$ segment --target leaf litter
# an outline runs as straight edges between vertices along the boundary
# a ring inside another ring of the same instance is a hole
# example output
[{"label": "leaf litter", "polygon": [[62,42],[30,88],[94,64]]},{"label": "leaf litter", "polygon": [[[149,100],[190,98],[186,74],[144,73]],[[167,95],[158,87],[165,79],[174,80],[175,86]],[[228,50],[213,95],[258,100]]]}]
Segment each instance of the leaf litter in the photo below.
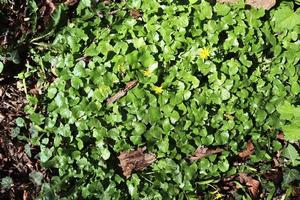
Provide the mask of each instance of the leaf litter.
[{"label": "leaf litter", "polygon": [[130,151],[128,152],[122,151],[118,157],[120,164],[119,166],[122,168],[123,174],[126,178],[129,178],[131,175],[133,171],[140,171],[144,170],[147,166],[151,165],[156,159],[156,158],[155,154],[151,153],[144,153],[146,149],[146,147],[142,147],[144,148],[139,148],[136,150]]},{"label": "leaf litter", "polygon": [[195,161],[207,156],[219,153],[223,151],[224,149],[218,147],[214,149],[213,148],[199,147],[198,147],[193,155],[194,156],[189,157],[190,161]]},{"label": "leaf litter", "polygon": [[252,142],[252,140],[250,140],[247,142],[246,149],[238,154],[238,155],[240,158],[244,158],[248,157],[253,154],[255,150],[254,146]]}]

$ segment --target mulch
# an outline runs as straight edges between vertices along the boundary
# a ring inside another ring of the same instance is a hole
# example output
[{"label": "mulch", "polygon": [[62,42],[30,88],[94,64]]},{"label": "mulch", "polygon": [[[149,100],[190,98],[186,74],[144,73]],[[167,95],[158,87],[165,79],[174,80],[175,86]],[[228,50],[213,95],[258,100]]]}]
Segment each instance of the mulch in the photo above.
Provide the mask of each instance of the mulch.
[{"label": "mulch", "polygon": [[15,126],[16,128],[15,119],[18,117],[24,117],[25,115],[23,109],[26,103],[26,99],[23,91],[18,89],[16,81],[8,84],[0,84],[0,156],[0,179],[8,176],[12,178],[13,182],[11,188],[7,189],[1,188],[0,193],[0,199],[20,199],[27,200],[32,199],[37,196],[40,190],[40,186],[34,185],[34,183],[30,181],[29,174],[34,171],[38,171],[45,174],[45,170],[40,167],[39,162],[34,156],[34,150],[31,158],[24,151],[26,143],[16,139],[12,138],[12,132]]}]

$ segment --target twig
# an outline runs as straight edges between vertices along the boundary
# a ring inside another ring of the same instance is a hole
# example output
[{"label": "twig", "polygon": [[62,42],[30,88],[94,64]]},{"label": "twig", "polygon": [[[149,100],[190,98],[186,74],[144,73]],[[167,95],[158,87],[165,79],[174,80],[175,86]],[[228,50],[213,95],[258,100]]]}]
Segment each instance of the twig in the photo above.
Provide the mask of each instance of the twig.
[{"label": "twig", "polygon": [[124,96],[125,96],[128,91],[133,88],[138,84],[138,80],[135,80],[128,82],[125,87],[125,88],[116,93],[115,95],[107,99],[106,104],[107,102],[107,105],[111,104],[115,102]]}]

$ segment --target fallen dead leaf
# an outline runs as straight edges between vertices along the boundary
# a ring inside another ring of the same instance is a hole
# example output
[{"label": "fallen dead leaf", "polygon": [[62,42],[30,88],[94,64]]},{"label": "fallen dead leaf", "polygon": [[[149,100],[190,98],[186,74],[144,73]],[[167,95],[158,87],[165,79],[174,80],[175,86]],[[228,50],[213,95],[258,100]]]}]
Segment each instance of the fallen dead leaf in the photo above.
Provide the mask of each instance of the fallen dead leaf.
[{"label": "fallen dead leaf", "polygon": [[129,178],[131,175],[133,171],[140,171],[144,170],[147,166],[151,165],[156,159],[156,158],[155,154],[149,153],[144,153],[144,152],[146,149],[146,147],[142,147],[144,148],[139,148],[136,150],[135,150],[128,152],[121,152],[118,158],[120,162],[120,165],[118,165],[122,168],[123,174],[126,178]]},{"label": "fallen dead leaf", "polygon": [[52,0],[46,0],[46,4],[49,6],[50,10],[50,14],[51,14],[55,11],[56,7],[54,3],[53,4]]},{"label": "fallen dead leaf", "polygon": [[255,150],[254,146],[252,142],[252,140],[248,140],[247,144],[246,149],[238,154],[239,157],[241,158],[245,158],[253,154]]},{"label": "fallen dead leaf", "polygon": [[130,14],[133,18],[137,19],[142,16],[142,15],[139,10],[135,9],[134,9],[132,10],[131,10]]},{"label": "fallen dead leaf", "polygon": [[[262,8],[268,10],[272,8],[276,3],[276,0],[246,0],[246,4],[250,5],[256,8]],[[240,1],[238,0],[217,0],[217,2],[222,3],[231,3],[229,4],[237,3]]]},{"label": "fallen dead leaf", "polygon": [[23,200],[29,200],[29,195],[27,191],[25,190],[24,189],[23,196]]},{"label": "fallen dead leaf", "polygon": [[285,141],[284,134],[283,132],[279,132],[276,136],[277,139],[280,140]]},{"label": "fallen dead leaf", "polygon": [[239,177],[238,177],[241,184],[245,184],[247,187],[247,188],[253,199],[257,199],[259,192],[260,182],[254,179],[250,176],[245,173],[239,173]]},{"label": "fallen dead leaf", "polygon": [[192,155],[189,159],[192,161],[198,160],[202,158],[210,155],[219,153],[223,151],[223,149],[221,148],[211,149],[204,147],[198,147],[193,156]]},{"label": "fallen dead leaf", "polygon": [[247,0],[246,3],[247,4],[248,4],[256,8],[262,8],[268,10],[272,8],[276,3],[276,0]]},{"label": "fallen dead leaf", "polygon": [[68,6],[72,6],[76,4],[79,0],[67,0],[63,3]]}]

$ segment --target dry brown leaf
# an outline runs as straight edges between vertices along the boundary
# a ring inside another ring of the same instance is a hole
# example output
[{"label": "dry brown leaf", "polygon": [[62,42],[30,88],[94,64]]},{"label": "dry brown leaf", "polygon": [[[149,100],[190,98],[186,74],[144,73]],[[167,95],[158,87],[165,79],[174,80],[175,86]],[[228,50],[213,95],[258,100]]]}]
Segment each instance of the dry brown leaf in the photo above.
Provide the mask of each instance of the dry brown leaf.
[{"label": "dry brown leaf", "polygon": [[221,148],[211,149],[204,147],[198,147],[193,156],[190,157],[190,160],[193,161],[198,160],[202,158],[210,155],[219,153],[223,151],[223,149]]},{"label": "dry brown leaf", "polygon": [[247,4],[248,4],[256,8],[262,8],[268,10],[272,8],[276,3],[276,0],[247,0],[246,3]]},{"label": "dry brown leaf", "polygon": [[144,153],[144,152],[146,149],[146,147],[142,147],[144,148],[139,148],[136,150],[135,150],[128,152],[121,152],[118,158],[120,162],[120,165],[118,165],[122,168],[123,174],[126,178],[129,178],[131,175],[133,171],[141,171],[151,164],[156,160],[156,156],[154,154],[150,153]]},{"label": "dry brown leaf", "polygon": [[133,88],[138,84],[138,80],[134,80],[129,82],[128,82],[124,88],[124,89],[121,90],[111,97],[107,99],[106,103],[109,104],[111,104],[118,100],[124,96],[125,96],[128,91]]},{"label": "dry brown leaf", "polygon": [[56,7],[54,3],[53,4],[52,0],[46,0],[46,4],[49,6],[50,10],[50,14],[51,14],[55,11]]},{"label": "dry brown leaf", "polygon": [[23,200],[29,200],[29,195],[27,191],[25,189],[23,192]]},{"label": "dry brown leaf", "polygon": [[76,4],[79,0],[67,0],[63,3],[68,6],[72,6]]},{"label": "dry brown leaf", "polygon": [[250,176],[245,173],[240,173],[239,176],[239,182],[240,180],[241,184],[245,184],[247,187],[247,188],[253,199],[256,199],[258,196],[259,192],[260,182],[254,179]]},{"label": "dry brown leaf", "polygon": [[134,9],[132,10],[131,10],[130,14],[133,18],[137,19],[142,16],[142,15],[139,10],[135,9]]},{"label": "dry brown leaf", "polygon": [[241,158],[245,158],[251,155],[252,155],[255,150],[254,146],[251,140],[248,140],[246,149],[238,154],[239,157]]},{"label": "dry brown leaf", "polygon": [[[270,9],[276,4],[276,0],[246,0],[246,4],[250,5],[256,8],[262,8],[268,10]],[[230,4],[234,3],[238,3],[240,1],[238,0],[217,0],[217,2],[222,3],[230,3]]]},{"label": "dry brown leaf", "polygon": [[283,132],[279,132],[276,136],[277,139],[280,140],[285,141],[284,134]]}]

